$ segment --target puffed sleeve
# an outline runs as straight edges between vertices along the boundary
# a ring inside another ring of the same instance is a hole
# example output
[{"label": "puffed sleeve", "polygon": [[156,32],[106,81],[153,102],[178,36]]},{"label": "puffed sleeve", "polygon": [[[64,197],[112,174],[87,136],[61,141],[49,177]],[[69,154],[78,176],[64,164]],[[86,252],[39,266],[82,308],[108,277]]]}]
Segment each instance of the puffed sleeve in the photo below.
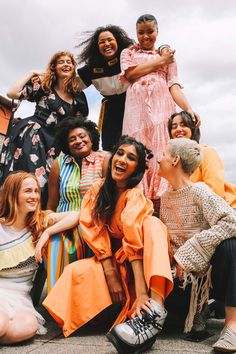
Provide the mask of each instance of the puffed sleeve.
[{"label": "puffed sleeve", "polygon": [[77,69],[78,79],[80,87],[82,90],[86,88],[92,84],[92,75],[91,70],[88,65],[86,65],[82,67]]},{"label": "puffed sleeve", "polygon": [[167,84],[169,88],[175,84],[177,84],[181,87],[179,88],[183,88],[183,87],[180,83],[178,77],[177,67],[176,62],[172,62],[174,63],[168,64],[167,75]]},{"label": "puffed sleeve", "polygon": [[202,181],[208,185],[210,189],[211,189],[218,195],[224,198],[225,191],[224,172],[224,168],[219,156],[215,149],[207,146],[202,146],[203,154],[203,160],[199,168],[195,171],[191,177],[192,182]]},{"label": "puffed sleeve", "polygon": [[80,216],[80,224],[82,231],[82,236],[94,253],[99,260],[105,259],[112,256],[110,237],[107,227],[101,220],[95,220],[92,212],[94,208],[96,201],[96,197],[99,190],[104,180],[100,180],[102,181],[97,182],[92,186],[90,190],[87,191],[83,199],[81,207]]},{"label": "puffed sleeve", "polygon": [[80,91],[75,94],[76,106],[77,111],[76,115],[80,115],[80,113],[83,117],[87,117],[89,113],[89,111],[87,99],[85,93],[82,91]]},{"label": "puffed sleeve", "polygon": [[120,78],[121,82],[127,82],[127,80],[125,77],[125,75],[126,71],[134,68],[139,64],[134,60],[133,55],[135,48],[136,47],[132,46],[131,47],[123,49],[120,56],[120,60],[121,72]]},{"label": "puffed sleeve", "polygon": [[41,98],[41,97],[45,95],[45,93],[41,87],[41,83],[39,79],[32,81],[33,80],[29,80],[25,85],[20,96],[20,100],[27,100],[31,102],[38,102]]},{"label": "puffed sleeve", "polygon": [[121,220],[123,227],[123,232],[124,236],[122,240],[124,251],[129,260],[130,261],[143,258],[143,241],[144,237],[143,232],[143,222],[147,215],[153,215],[153,206],[152,202],[148,199],[144,197],[143,193],[137,188],[132,188],[127,194],[126,199],[125,206],[121,214]]}]

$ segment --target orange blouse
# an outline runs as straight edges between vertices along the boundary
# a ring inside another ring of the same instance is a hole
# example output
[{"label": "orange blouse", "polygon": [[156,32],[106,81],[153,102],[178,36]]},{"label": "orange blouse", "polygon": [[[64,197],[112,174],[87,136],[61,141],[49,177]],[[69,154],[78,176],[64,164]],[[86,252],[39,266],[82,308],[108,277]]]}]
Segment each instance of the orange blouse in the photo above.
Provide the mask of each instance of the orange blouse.
[{"label": "orange blouse", "polygon": [[101,180],[93,185],[83,198],[80,216],[80,224],[82,228],[82,233],[83,237],[95,254],[98,260],[105,259],[113,255],[111,238],[120,239],[123,247],[124,252],[129,261],[143,258],[143,222],[146,216],[153,214],[153,204],[149,199],[145,198],[142,192],[138,186],[123,192],[118,199],[114,213],[108,226],[102,220],[95,220],[92,214],[93,209],[95,205],[97,193],[105,180]]}]

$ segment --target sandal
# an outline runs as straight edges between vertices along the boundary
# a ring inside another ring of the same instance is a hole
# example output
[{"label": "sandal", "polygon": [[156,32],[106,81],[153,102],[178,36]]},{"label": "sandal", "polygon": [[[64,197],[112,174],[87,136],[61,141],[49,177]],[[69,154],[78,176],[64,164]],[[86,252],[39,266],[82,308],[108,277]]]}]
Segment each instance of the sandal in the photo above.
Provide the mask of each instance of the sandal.
[{"label": "sandal", "polygon": [[217,341],[213,346],[213,348],[215,351],[224,352],[236,352],[236,333],[229,328],[228,327],[224,327],[220,335],[220,337]]}]

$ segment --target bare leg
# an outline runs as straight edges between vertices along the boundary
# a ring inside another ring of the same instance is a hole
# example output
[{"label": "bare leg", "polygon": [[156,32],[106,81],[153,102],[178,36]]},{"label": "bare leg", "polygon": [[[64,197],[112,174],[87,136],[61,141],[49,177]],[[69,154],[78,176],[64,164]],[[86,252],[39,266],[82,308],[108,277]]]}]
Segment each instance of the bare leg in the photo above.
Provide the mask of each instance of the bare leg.
[{"label": "bare leg", "polygon": [[157,302],[161,307],[164,307],[164,301],[162,297],[156,293],[152,291],[151,292],[151,298]]},{"label": "bare leg", "polygon": [[225,307],[226,318],[225,321],[225,326],[229,328],[236,333],[236,307]]},{"label": "bare leg", "polygon": [[25,310],[17,311],[13,318],[10,319],[4,312],[0,311],[0,344],[7,344],[20,342],[29,339],[35,335],[38,328],[38,323],[36,318],[30,311]]}]

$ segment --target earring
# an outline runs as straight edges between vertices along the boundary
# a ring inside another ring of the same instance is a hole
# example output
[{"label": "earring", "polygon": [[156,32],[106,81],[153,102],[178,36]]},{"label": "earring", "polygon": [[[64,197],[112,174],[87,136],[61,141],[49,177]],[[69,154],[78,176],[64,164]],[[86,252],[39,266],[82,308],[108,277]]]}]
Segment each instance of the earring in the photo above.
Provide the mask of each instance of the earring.
[{"label": "earring", "polygon": [[173,164],[172,162],[172,166],[175,166],[174,162]]}]

